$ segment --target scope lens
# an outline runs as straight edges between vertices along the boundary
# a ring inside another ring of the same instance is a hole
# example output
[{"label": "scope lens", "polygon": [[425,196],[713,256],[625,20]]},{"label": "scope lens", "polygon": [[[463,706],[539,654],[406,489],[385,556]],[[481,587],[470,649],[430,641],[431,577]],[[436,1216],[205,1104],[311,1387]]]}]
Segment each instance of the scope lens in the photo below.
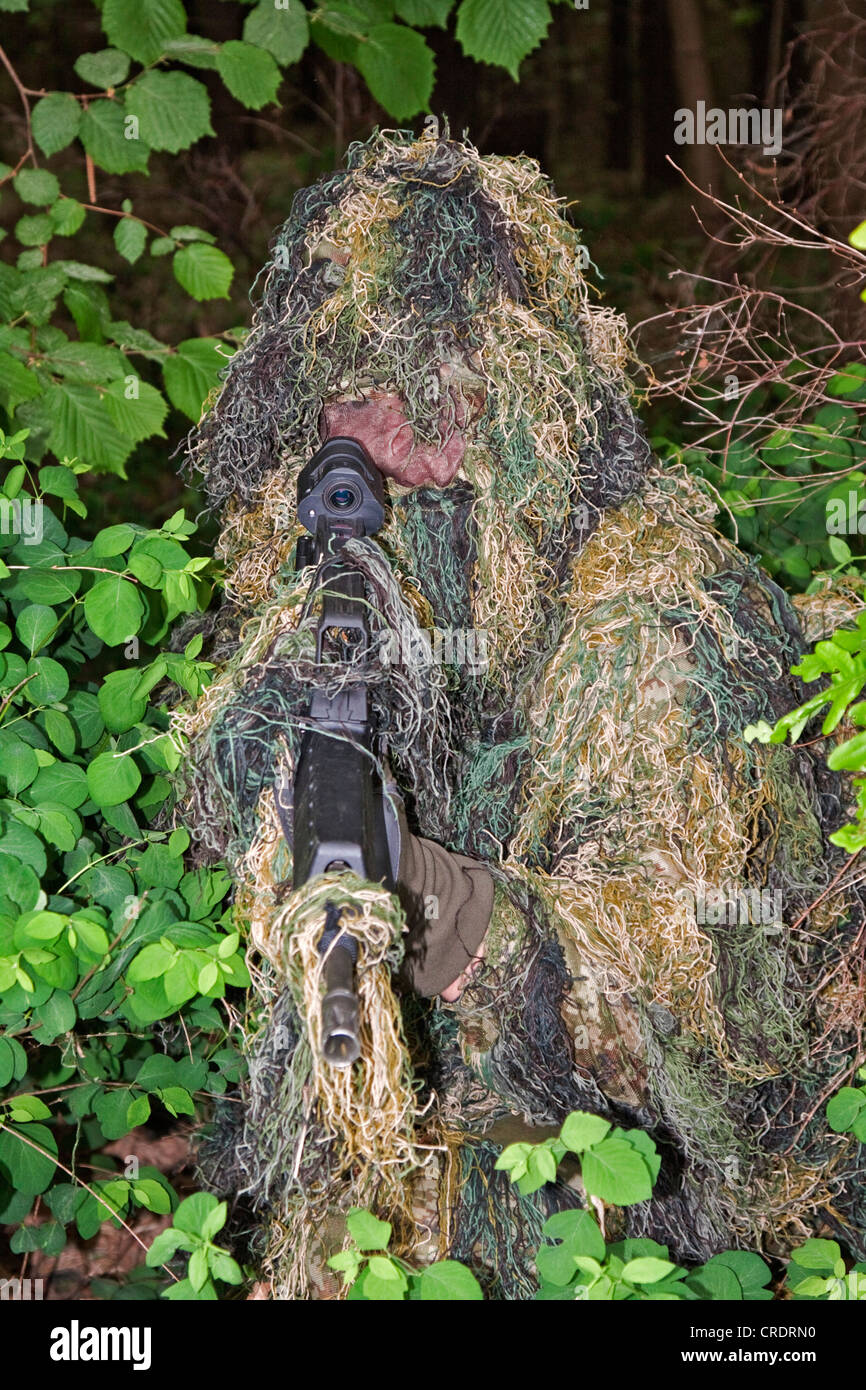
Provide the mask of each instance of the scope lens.
[{"label": "scope lens", "polygon": [[342,484],[334,487],[328,492],[326,499],[327,504],[336,511],[349,511],[354,509],[359,505],[360,497],[357,487],[347,484]]}]

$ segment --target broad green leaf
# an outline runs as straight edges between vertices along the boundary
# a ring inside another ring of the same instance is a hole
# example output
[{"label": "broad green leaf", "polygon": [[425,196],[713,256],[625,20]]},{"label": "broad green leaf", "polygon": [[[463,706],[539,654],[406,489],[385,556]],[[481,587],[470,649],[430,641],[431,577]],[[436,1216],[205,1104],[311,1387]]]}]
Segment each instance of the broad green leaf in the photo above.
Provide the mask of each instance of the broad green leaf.
[{"label": "broad green leaf", "polygon": [[50,241],[54,233],[54,226],[49,216],[44,213],[22,216],[16,223],[14,231],[16,238],[23,247],[42,247]]},{"label": "broad green leaf", "polygon": [[39,770],[39,766],[34,749],[19,739],[13,738],[3,743],[0,753],[0,775],[5,779],[9,791],[16,794],[32,783]]},{"label": "broad green leaf", "polygon": [[561,1139],[570,1151],[578,1154],[602,1140],[609,1131],[611,1127],[609,1122],[599,1117],[583,1112],[572,1112],[564,1121],[561,1132]]},{"label": "broad green leaf", "polygon": [[805,1269],[832,1270],[841,1253],[837,1242],[830,1240],[818,1238],[810,1238],[799,1248],[793,1252],[793,1258],[798,1266]]},{"label": "broad green leaf", "polygon": [[58,617],[54,610],[47,606],[34,604],[22,609],[16,621],[16,632],[22,644],[30,656],[35,655],[50,639],[58,626]]},{"label": "broad green leaf", "polygon": [[46,364],[54,371],[77,383],[107,383],[124,374],[127,369],[126,361],[122,353],[111,347],[85,342],[72,342],[63,343],[46,356]]},{"label": "broad green leaf", "polygon": [[435,62],[433,53],[422,36],[411,29],[390,23],[372,27],[365,43],[359,45],[355,61],[374,97],[396,120],[408,119],[428,107],[433,87]]},{"label": "broad green leaf", "polygon": [[58,761],[52,765],[41,769],[30,791],[30,797],[37,808],[46,802],[59,803],[74,809],[80,806],[87,798],[87,787],[85,771],[75,763]]},{"label": "broad green leaf", "polygon": [[[180,1202],[173,1219],[173,1224],[177,1231],[202,1236],[211,1240],[224,1223],[226,1212],[225,1203],[219,1203],[216,1197],[209,1193],[198,1192]],[[204,1232],[209,1217],[222,1209],[222,1221],[212,1230],[208,1227],[209,1234],[205,1237]]]},{"label": "broad green leaf", "polygon": [[138,0],[132,5],[126,0],[105,0],[102,10],[102,26],[110,44],[126,53],[143,65],[153,64],[162,54],[166,40],[181,36],[186,32],[187,22],[186,12],[180,0]]},{"label": "broad green leaf", "polygon": [[173,1086],[162,1089],[158,1092],[159,1098],[172,1115],[176,1117],[181,1114],[191,1115],[195,1114],[195,1104],[188,1091],[181,1087]]},{"label": "broad green leaf", "polygon": [[44,724],[46,733],[53,744],[65,757],[69,757],[74,753],[76,745],[76,738],[75,731],[71,722],[65,714],[55,709],[48,709],[44,715]]},{"label": "broad green leaf", "polygon": [[138,668],[133,668],[110,673],[103,682],[98,694],[99,706],[106,728],[113,734],[125,733],[143,718],[147,707],[147,699],[133,699],[133,692],[140,678]]},{"label": "broad green leaf", "polygon": [[204,136],[214,134],[210,121],[210,101],[207,90],[201,82],[184,73],[152,71],[140,78],[127,94],[126,105],[128,112],[138,118],[141,139],[153,149],[175,153],[188,148]]},{"label": "broad green leaf", "polygon": [[117,430],[109,416],[97,390],[88,386],[64,384],[50,388],[45,395],[45,401],[54,422],[48,441],[49,446],[58,458],[83,458],[93,469],[120,472],[133,447],[133,442]]},{"label": "broad green leaf", "polygon": [[[162,1184],[151,1179],[146,1179],[132,1183],[132,1196],[141,1205],[158,1214],[168,1214],[171,1210],[171,1196]],[[149,1107],[148,1097],[142,1097],[141,1100]]]},{"label": "broad green leaf", "polygon": [[128,216],[119,220],[116,224],[113,235],[114,243],[119,254],[130,263],[134,264],[140,257],[144,251],[147,239],[147,230],[143,222]]},{"label": "broad green leaf", "polygon": [[36,1195],[43,1192],[51,1182],[56,1168],[57,1145],[53,1135],[45,1126],[37,1123],[30,1123],[19,1126],[8,1125],[0,1129],[0,1173],[13,1188],[22,1193]]},{"label": "broad green leaf", "polygon": [[62,197],[49,208],[48,213],[53,225],[55,232],[58,236],[72,236],[77,232],[85,220],[86,208],[71,197]]},{"label": "broad green leaf", "polygon": [[272,53],[247,42],[231,40],[221,46],[216,62],[218,71],[229,92],[247,108],[257,110],[274,101],[282,76]]},{"label": "broad green leaf", "polygon": [[234,272],[232,264],[228,257],[216,247],[201,243],[192,243],[180,249],[173,257],[172,267],[176,280],[194,299],[201,301],[217,298],[227,298]]},{"label": "broad green leaf", "polygon": [[112,382],[103,394],[103,402],[107,415],[118,430],[129,439],[137,442],[154,436],[165,437],[163,425],[168,412],[168,406],[162,394],[153,386],[132,375],[123,380]]},{"label": "broad green leaf", "polygon": [[247,44],[253,44],[268,51],[283,66],[297,62],[306,48],[309,40],[309,27],[306,10],[301,0],[287,0],[283,7],[277,8],[272,0],[260,0],[248,14],[244,22],[243,37]]},{"label": "broad green leaf", "polygon": [[455,1260],[444,1260],[434,1263],[422,1271],[419,1278],[420,1288],[421,1301],[483,1301],[482,1290],[477,1280],[470,1270]]},{"label": "broad green leaf", "polygon": [[54,202],[60,194],[60,186],[56,175],[46,170],[24,168],[14,177],[14,190],[22,201],[44,207]]},{"label": "broad green leaf", "polygon": [[100,99],[89,104],[81,119],[80,138],[85,149],[99,167],[109,173],[147,172],[149,149],[139,131],[136,135],[134,124],[126,121],[126,110],[117,100]]},{"label": "broad green leaf", "polygon": [[397,15],[407,23],[417,28],[430,27],[445,28],[448,16],[454,5],[454,0],[396,0],[395,10]]},{"label": "broad green leaf", "polygon": [[866,250],[866,221],[859,224],[849,235],[848,239],[851,245],[858,249]]},{"label": "broad green leaf", "polygon": [[243,1282],[243,1273],[240,1267],[232,1257],[221,1251],[210,1251],[209,1256],[210,1268],[215,1278],[232,1285],[237,1285]]},{"label": "broad green leaf", "polygon": [[504,67],[517,82],[519,67],[524,58],[540,44],[546,34],[551,18],[547,0],[520,0],[519,4],[505,3],[501,0],[462,0],[457,15],[456,36],[467,56],[483,62]]},{"label": "broad green leaf", "polygon": [[44,1003],[34,1010],[34,1024],[39,1030],[36,1035],[39,1042],[46,1044],[52,1043],[58,1035],[68,1032],[74,1025],[77,1016],[74,1002],[67,992],[60,990],[55,990]]},{"label": "broad green leaf", "polygon": [[165,53],[172,58],[189,66],[210,70],[216,68],[216,56],[219,50],[219,42],[194,34],[186,34],[182,37],[166,40],[164,46]]},{"label": "broad green leaf", "polygon": [[129,799],[137,790],[141,782],[141,775],[132,757],[106,752],[99,755],[87,768],[87,783],[92,798],[99,805],[113,806]]},{"label": "broad green leaf", "polygon": [[826,1109],[827,1120],[833,1130],[839,1132],[850,1130],[852,1125],[866,1105],[866,1094],[864,1090],[846,1086],[841,1089],[827,1104]]},{"label": "broad green leaf", "polygon": [[152,1243],[145,1258],[146,1265],[150,1267],[158,1267],[168,1262],[174,1255],[179,1248],[190,1248],[189,1236],[186,1232],[169,1227],[158,1234]]},{"label": "broad green leaf", "polygon": [[350,1235],[358,1248],[363,1251],[386,1249],[391,1237],[392,1229],[390,1223],[378,1219],[371,1212],[354,1207],[347,1215],[347,1227]]},{"label": "broad green leaf", "polygon": [[675,1270],[677,1266],[669,1261],[653,1257],[639,1257],[626,1263],[621,1276],[629,1282],[640,1285],[657,1283]]},{"label": "broad green leaf", "polygon": [[748,1293],[764,1288],[771,1280],[771,1270],[763,1259],[755,1253],[744,1251],[727,1251],[711,1258],[707,1265],[724,1265],[735,1274],[744,1292]]},{"label": "broad green leaf", "polygon": [[46,705],[55,703],[63,699],[69,688],[69,678],[66,670],[60,663],[49,657],[40,656],[32,658],[27,664],[27,673],[30,678],[24,688],[28,700],[33,704]]},{"label": "broad green leaf", "polygon": [[32,1095],[16,1095],[7,1102],[10,1108],[9,1115],[14,1122],[23,1123],[28,1123],[33,1120],[49,1119],[51,1115],[50,1109],[39,1097]]},{"label": "broad green leaf", "polygon": [[18,405],[39,395],[41,390],[39,379],[16,357],[0,350],[0,395],[10,414],[16,409]]},{"label": "broad green leaf", "polygon": [[108,48],[97,52],[83,54],[75,61],[74,68],[76,74],[89,84],[102,90],[115,87],[124,82],[128,75],[130,64],[129,56],[115,48]]},{"label": "broad green leaf", "polygon": [[136,532],[130,524],[120,523],[105,528],[97,534],[93,542],[93,553],[98,557],[112,557],[120,554],[129,549],[136,537]]},{"label": "broad green leaf", "polygon": [[227,358],[218,351],[220,347],[219,341],[213,338],[186,339],[179,344],[175,353],[165,358],[163,368],[166,390],[172,404],[196,423],[200,420],[203,403],[211,390],[218,384],[218,373],[225,367]]},{"label": "broad green leaf", "polygon": [[124,643],[137,633],[145,614],[145,608],[136,584],[120,575],[111,575],[99,579],[86,595],[84,602],[84,613],[89,626],[108,646],[115,646]]},{"label": "broad green leaf", "polygon": [[34,139],[46,156],[50,157],[67,147],[77,136],[81,121],[81,106],[70,93],[53,92],[37,102],[32,111],[31,122]]},{"label": "broad green leaf", "polygon": [[576,1209],[556,1213],[547,1219],[543,1227],[544,1234],[553,1238],[559,1238],[572,1255],[588,1256],[603,1262],[606,1251],[605,1243],[597,1223],[589,1212],[581,1209]]},{"label": "broad green leaf", "polygon": [[725,1265],[708,1262],[707,1265],[692,1272],[686,1280],[687,1286],[697,1292],[702,1299],[717,1301],[743,1301],[743,1289],[734,1271]]},{"label": "broad green leaf", "polygon": [[628,1205],[649,1199],[652,1194],[652,1180],[645,1161],[631,1145],[622,1139],[606,1137],[597,1146],[587,1150],[582,1157],[582,1176],[586,1190],[604,1201],[620,1205]]}]

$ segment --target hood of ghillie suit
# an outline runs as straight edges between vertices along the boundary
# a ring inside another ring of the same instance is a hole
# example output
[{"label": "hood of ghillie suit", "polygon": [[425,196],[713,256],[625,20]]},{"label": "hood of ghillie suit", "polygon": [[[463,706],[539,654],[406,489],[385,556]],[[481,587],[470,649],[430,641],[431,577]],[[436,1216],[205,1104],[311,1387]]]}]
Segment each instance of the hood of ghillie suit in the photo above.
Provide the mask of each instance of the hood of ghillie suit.
[{"label": "hood of ghillie suit", "polygon": [[[697,1260],[733,1244],[782,1250],[823,1223],[856,1246],[864,1227],[848,1140],[828,1134],[819,1101],[854,1044],[859,1007],[850,957],[863,912],[841,884],[807,915],[836,872],[824,834],[844,817],[838,788],[806,752],[745,744],[745,724],[775,717],[795,702],[787,671],[803,647],[798,621],[783,593],[710,525],[715,506],[684,473],[655,465],[631,405],[624,321],[594,299],[581,238],[533,160],[482,156],[467,142],[385,132],[349,149],[345,169],[298,193],[260,279],[254,324],[190,450],[221,519],[225,596],[209,637],[218,676],[195,707],[177,717],[186,745],[184,804],[200,857],[226,858],[237,882],[238,926],[249,934],[255,982],[247,1025],[251,1070],[244,1118],[219,1130],[209,1158],[213,1184],[244,1196],[261,1227],[252,1246],[282,1296],[310,1296],[325,1280],[314,1246],[332,1219],[354,1204],[375,1206],[416,1259],[448,1253],[473,1265],[495,1297],[529,1296],[533,1255],[547,1211],[578,1199],[559,1186],[524,1200],[495,1168],[495,1126],[514,1114],[538,1126],[582,1108],[650,1130],[666,1155],[654,1200],[629,1210],[629,1227]],[[361,1064],[337,1079],[316,1061],[317,936],[323,915],[322,885],[291,894],[291,859],[274,811],[274,779],[291,774],[311,690],[365,682],[414,831],[490,864],[498,891],[483,972],[453,1011],[391,993],[402,951],[400,906],[379,888],[340,883],[361,924],[369,1037]],[[372,631],[393,636],[362,669],[316,666],[310,573],[294,573],[297,474],[328,432],[359,436],[391,476],[385,529],[344,549],[365,579]],[[706,891],[735,888],[778,905],[771,924],[741,911],[734,923],[697,920]],[[429,632],[454,634],[453,659],[439,660]]]}]

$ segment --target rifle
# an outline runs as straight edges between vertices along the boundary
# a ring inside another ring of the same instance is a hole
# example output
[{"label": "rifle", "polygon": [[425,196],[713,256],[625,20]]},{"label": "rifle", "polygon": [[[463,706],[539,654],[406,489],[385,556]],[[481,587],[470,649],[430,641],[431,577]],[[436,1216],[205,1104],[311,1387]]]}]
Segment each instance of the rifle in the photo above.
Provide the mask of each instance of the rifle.
[{"label": "rifle", "polygon": [[[394,892],[398,843],[396,820],[387,803],[378,769],[383,751],[364,684],[349,682],[332,697],[321,691],[313,693],[296,763],[290,809],[276,799],[284,832],[293,847],[293,885],[296,889],[318,874],[347,868],[367,881],[381,881]],[[316,662],[362,660],[370,645],[363,576],[340,556],[349,539],[375,535],[383,524],[385,495],[382,478],[360,442],[341,437],[328,440],[300,471],[297,489],[299,519],[310,534],[297,541],[296,570],[316,565],[315,585],[323,600],[316,641]],[[322,1003],[322,1051],[326,1061],[338,1066],[350,1066],[360,1055],[355,967],[358,943],[340,923],[340,909],[328,902],[325,927],[318,949],[325,957],[325,993]]]}]

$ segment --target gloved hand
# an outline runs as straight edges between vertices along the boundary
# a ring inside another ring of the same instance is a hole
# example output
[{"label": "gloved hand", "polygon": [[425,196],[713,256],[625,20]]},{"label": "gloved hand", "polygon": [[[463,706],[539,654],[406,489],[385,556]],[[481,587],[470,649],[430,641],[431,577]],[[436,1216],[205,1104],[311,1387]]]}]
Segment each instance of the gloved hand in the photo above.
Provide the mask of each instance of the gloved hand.
[{"label": "gloved hand", "polygon": [[402,803],[398,802],[400,845],[397,890],[409,924],[403,973],[408,983],[421,995],[431,997],[444,991],[454,984],[475,958],[489,925],[494,901],[494,880],[484,864],[461,854],[451,852],[431,841],[410,834]]}]

